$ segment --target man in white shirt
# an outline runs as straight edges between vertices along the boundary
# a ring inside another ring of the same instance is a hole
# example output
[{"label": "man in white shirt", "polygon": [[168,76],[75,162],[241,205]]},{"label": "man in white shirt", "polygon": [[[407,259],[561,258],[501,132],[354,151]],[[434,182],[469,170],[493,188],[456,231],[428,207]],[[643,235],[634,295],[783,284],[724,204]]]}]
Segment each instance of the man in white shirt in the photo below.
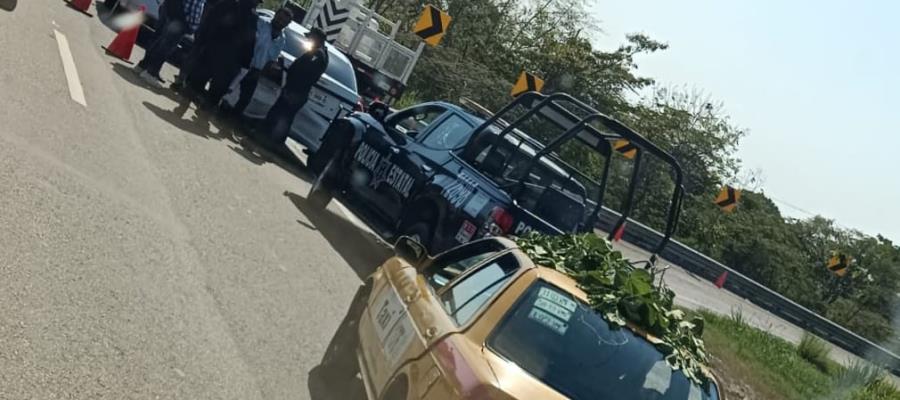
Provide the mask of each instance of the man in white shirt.
[{"label": "man in white shirt", "polygon": [[260,18],[257,27],[256,40],[253,57],[248,71],[241,81],[239,87],[240,95],[232,110],[234,116],[240,117],[252,99],[260,78],[263,73],[276,75],[280,77],[280,67],[277,62],[279,56],[284,47],[286,38],[283,31],[289,24],[293,18],[292,10],[285,8],[281,8],[275,14],[270,23]]}]

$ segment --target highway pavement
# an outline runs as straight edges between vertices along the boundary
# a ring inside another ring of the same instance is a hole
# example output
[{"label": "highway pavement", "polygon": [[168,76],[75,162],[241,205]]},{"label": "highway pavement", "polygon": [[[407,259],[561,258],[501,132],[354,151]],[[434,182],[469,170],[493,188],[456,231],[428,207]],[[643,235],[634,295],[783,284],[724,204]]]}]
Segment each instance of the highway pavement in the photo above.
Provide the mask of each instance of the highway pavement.
[{"label": "highway pavement", "polygon": [[[310,179],[299,160],[277,158],[258,148],[228,124],[200,115],[168,90],[153,90],[140,83],[128,64],[105,55],[101,48],[115,36],[97,17],[90,18],[55,0],[20,1],[14,12],[0,12],[0,399],[328,399],[312,375],[360,280],[391,254],[388,247],[337,201],[324,212],[313,212],[305,201]],[[756,324],[792,341],[799,341],[799,329],[674,266],[665,279],[677,291],[680,304],[728,314],[737,306]],[[646,259],[646,255],[623,245],[627,256]],[[170,81],[175,71],[167,66],[162,75]],[[143,51],[136,49],[132,60],[138,60]]]},{"label": "highway pavement", "polygon": [[[13,13],[0,11],[0,342],[0,399],[323,399],[323,393],[310,390],[310,378],[362,277],[388,256],[388,249],[349,222],[337,205],[325,213],[313,213],[304,205],[309,179],[298,163],[280,163],[216,121],[195,120],[194,109],[184,109],[168,91],[153,91],[140,84],[128,65],[105,55],[100,46],[108,44],[115,35],[96,18],[89,18],[56,0],[21,1]],[[171,80],[174,70],[168,67],[162,75]],[[143,53],[136,48],[134,61]]]}]

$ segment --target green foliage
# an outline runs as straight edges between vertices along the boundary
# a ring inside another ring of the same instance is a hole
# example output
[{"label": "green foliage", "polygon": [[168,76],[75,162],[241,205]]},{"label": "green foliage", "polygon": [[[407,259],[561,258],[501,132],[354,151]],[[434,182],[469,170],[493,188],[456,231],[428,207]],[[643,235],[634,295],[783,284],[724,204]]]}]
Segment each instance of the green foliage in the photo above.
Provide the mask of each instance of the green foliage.
[{"label": "green foliage", "polygon": [[666,359],[673,368],[682,370],[688,378],[700,382],[709,375],[706,367],[708,360],[701,337],[704,324],[702,319],[686,320],[684,312],[673,307],[674,292],[663,286],[654,286],[656,279],[654,271],[633,268],[618,252],[613,250],[609,242],[593,234],[550,236],[533,233],[518,240],[518,245],[536,264],[556,269],[573,277],[587,294],[592,307],[612,324],[624,327],[630,324],[658,339],[650,340],[666,355]]},{"label": "green foliage", "polygon": [[[446,0],[439,4],[454,17],[449,30],[439,47],[426,48],[410,79],[404,106],[420,99],[457,101],[466,96],[494,111],[508,102],[513,82],[524,68],[545,78],[544,93],[565,91],[623,122],[675,156],[685,171],[685,197],[676,239],[756,280],[800,304],[876,342],[898,338],[890,323],[899,304],[896,293],[900,292],[900,248],[888,240],[837,227],[833,221],[820,217],[803,220],[785,218],[772,200],[756,189],[756,176],[740,177],[741,162],[736,153],[739,142],[748,132],[732,123],[723,106],[701,92],[658,86],[651,77],[639,75],[636,59],[665,50],[669,45],[642,34],[629,34],[621,45],[613,49],[599,49],[590,41],[600,30],[584,0]],[[641,173],[632,217],[650,227],[663,228],[668,202],[674,188],[671,171],[661,163],[646,158]],[[366,4],[385,16],[406,23],[399,40],[411,44],[419,41],[408,32],[421,11],[422,2],[405,0],[371,0]],[[605,205],[616,210],[621,208],[632,163],[614,158]],[[724,182],[744,188],[743,198],[736,212],[724,215],[711,201]],[[829,253],[838,249],[856,259],[847,277],[838,279],[823,267]],[[564,156],[591,176],[598,177],[607,160],[594,154],[566,152]]]},{"label": "green foliage", "polygon": [[[727,375],[722,378],[735,380],[739,379],[745,383],[764,383],[766,387],[786,400],[797,400],[820,399],[832,390],[832,381],[829,376],[799,356],[796,349],[791,343],[748,325],[743,315],[738,311],[729,318],[706,312],[701,313],[707,325],[703,338],[712,357],[719,360],[724,360],[724,365],[716,365]],[[743,376],[728,376],[727,373],[738,370],[745,371]]]},{"label": "green foliage", "polygon": [[830,361],[829,356],[830,351],[827,344],[822,340],[808,333],[805,332],[797,348],[798,354],[804,359],[824,372],[829,372]]},{"label": "green foliage", "polygon": [[803,342],[813,342],[805,338],[798,347],[771,334],[749,326],[739,312],[727,318],[706,312],[701,312],[707,325],[703,336],[709,352],[715,360],[716,372],[728,389],[727,384],[748,383],[758,392],[756,398],[795,400],[820,399],[825,400],[900,400],[900,391],[886,380],[884,371],[867,363],[857,362],[845,368],[825,358],[819,360],[824,366],[817,365],[804,356]]}]

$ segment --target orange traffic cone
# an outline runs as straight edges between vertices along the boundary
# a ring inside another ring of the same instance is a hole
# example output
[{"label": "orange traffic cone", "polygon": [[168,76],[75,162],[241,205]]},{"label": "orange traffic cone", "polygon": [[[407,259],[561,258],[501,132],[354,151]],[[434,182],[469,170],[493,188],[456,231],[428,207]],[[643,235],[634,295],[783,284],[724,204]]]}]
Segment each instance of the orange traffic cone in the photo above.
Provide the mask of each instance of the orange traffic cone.
[{"label": "orange traffic cone", "polygon": [[142,5],[136,19],[137,23],[128,24],[131,26],[123,27],[109,45],[105,47],[101,46],[108,54],[118,58],[130,64],[130,57],[138,36],[145,7]]},{"label": "orange traffic cone", "polygon": [[624,233],[625,228],[627,224],[628,223],[623,223],[615,232],[613,237],[613,241],[619,241],[621,240]]},{"label": "orange traffic cone", "polygon": [[715,282],[715,286],[720,289],[723,288],[724,285],[728,276],[728,271],[724,271],[716,280]]},{"label": "orange traffic cone", "polygon": [[71,0],[67,2],[69,7],[81,12],[87,16],[92,17],[88,10],[91,4],[91,0]]}]

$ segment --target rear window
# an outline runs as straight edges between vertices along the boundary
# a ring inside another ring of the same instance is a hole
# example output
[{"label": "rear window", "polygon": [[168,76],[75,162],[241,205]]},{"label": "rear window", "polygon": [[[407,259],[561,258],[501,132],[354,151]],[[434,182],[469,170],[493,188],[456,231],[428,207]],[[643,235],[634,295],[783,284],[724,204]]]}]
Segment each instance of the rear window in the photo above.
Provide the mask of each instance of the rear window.
[{"label": "rear window", "polygon": [[468,138],[473,126],[459,115],[452,114],[437,126],[433,128],[429,135],[423,140],[422,144],[433,149],[446,150],[451,150],[460,146]]},{"label": "rear window", "polygon": [[672,369],[666,362],[662,354],[651,344],[627,329],[614,329],[585,303],[575,300],[572,296],[545,282],[538,282],[531,287],[495,329],[488,340],[488,345],[496,354],[516,364],[534,377],[564,395],[576,400],[610,399],[661,400],[718,400],[711,382],[706,389],[692,383],[681,373]]},{"label": "rear window", "polygon": [[[329,61],[326,69],[325,74],[356,93],[357,89],[355,74],[352,65],[345,59],[334,53],[337,51],[329,46]],[[304,53],[303,42],[306,41],[305,34],[292,29],[285,29],[286,39],[285,47],[284,51],[296,58]]]},{"label": "rear window", "polygon": [[459,325],[463,325],[469,322],[476,314],[511,278],[519,268],[516,257],[508,253],[486,263],[477,270],[459,280],[439,295],[441,302],[449,316]]}]

